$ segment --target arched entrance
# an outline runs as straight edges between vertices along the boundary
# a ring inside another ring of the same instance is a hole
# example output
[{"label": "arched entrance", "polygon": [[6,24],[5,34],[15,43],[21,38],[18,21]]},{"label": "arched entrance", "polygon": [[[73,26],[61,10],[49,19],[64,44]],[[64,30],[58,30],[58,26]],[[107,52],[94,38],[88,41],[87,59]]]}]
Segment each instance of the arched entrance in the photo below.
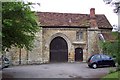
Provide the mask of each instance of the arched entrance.
[{"label": "arched entrance", "polygon": [[76,48],[75,51],[75,61],[83,61],[83,49],[81,48]]},{"label": "arched entrance", "polygon": [[57,37],[53,39],[50,44],[50,62],[67,62],[68,60],[68,46],[66,41],[64,41],[66,40],[61,37]]}]

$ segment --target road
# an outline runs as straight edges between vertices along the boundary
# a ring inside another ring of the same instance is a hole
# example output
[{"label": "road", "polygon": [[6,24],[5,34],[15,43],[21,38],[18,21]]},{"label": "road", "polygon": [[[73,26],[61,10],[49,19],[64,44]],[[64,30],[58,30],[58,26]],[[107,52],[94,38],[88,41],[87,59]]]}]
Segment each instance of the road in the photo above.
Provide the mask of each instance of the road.
[{"label": "road", "polygon": [[107,72],[108,74],[110,69],[116,69],[112,67],[111,68],[109,67],[101,68],[93,69],[88,67],[86,63],[74,62],[76,63],[51,63],[47,64],[35,65],[31,65],[15,66],[3,69],[3,77],[8,78],[99,78],[107,74]]}]

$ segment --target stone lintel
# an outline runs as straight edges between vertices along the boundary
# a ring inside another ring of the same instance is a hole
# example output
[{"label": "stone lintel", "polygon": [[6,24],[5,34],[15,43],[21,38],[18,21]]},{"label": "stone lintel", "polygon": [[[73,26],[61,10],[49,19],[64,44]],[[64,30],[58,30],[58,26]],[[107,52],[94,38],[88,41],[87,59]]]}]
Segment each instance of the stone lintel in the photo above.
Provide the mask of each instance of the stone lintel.
[{"label": "stone lintel", "polygon": [[82,45],[80,44],[84,45],[87,43],[84,41],[75,41],[71,44],[78,45]]}]

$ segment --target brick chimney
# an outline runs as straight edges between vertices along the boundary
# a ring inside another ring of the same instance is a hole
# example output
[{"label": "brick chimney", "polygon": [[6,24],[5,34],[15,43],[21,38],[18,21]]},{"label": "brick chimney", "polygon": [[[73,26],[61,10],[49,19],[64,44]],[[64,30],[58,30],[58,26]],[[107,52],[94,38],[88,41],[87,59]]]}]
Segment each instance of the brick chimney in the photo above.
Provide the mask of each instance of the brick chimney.
[{"label": "brick chimney", "polygon": [[90,18],[91,28],[97,28],[97,25],[95,13],[95,8],[91,8],[90,11]]},{"label": "brick chimney", "polygon": [[95,18],[95,8],[91,8],[90,11],[90,18]]}]

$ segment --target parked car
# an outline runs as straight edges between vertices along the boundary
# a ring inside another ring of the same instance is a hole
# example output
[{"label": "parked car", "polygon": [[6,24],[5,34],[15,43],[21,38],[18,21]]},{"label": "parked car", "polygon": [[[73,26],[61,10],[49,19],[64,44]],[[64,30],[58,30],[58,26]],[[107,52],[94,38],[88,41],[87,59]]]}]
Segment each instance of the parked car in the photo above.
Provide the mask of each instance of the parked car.
[{"label": "parked car", "polygon": [[1,57],[1,69],[6,68],[10,66],[10,62],[8,58],[4,57]]},{"label": "parked car", "polygon": [[95,68],[106,66],[111,66],[115,67],[115,62],[113,58],[108,55],[102,54],[94,54],[96,55],[92,55],[88,60],[88,62],[87,62],[89,67],[92,68],[97,69]]}]

